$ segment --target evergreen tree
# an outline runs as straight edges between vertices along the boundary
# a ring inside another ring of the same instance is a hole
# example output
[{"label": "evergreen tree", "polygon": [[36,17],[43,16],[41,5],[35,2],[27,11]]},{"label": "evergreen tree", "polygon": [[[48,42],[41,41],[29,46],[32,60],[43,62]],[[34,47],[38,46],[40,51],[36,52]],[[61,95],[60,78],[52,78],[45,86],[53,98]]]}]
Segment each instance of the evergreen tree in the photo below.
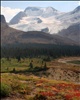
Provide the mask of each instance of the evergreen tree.
[{"label": "evergreen tree", "polygon": [[21,61],[21,57],[19,56],[16,57],[16,58],[18,61],[19,63]]},{"label": "evergreen tree", "polygon": [[44,69],[48,69],[47,68],[46,61],[43,67]]},{"label": "evergreen tree", "polygon": [[17,71],[15,70],[17,69],[13,68],[13,72]]},{"label": "evergreen tree", "polygon": [[30,62],[29,67],[32,68],[33,68],[33,66],[32,62]]}]

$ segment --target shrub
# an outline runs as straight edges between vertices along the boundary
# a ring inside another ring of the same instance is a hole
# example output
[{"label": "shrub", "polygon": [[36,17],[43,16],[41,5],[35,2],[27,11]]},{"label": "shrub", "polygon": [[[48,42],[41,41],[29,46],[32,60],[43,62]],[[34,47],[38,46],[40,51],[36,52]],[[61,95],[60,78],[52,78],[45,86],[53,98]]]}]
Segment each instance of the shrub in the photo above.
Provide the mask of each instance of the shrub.
[{"label": "shrub", "polygon": [[51,59],[48,55],[48,57],[43,58],[43,61],[47,61],[47,62],[51,61]]},{"label": "shrub", "polygon": [[29,67],[32,68],[33,68],[33,66],[32,62],[30,62]]},{"label": "shrub", "polygon": [[16,70],[17,69],[13,68],[12,72],[15,72]]},{"label": "shrub", "polygon": [[35,100],[47,100],[47,97],[40,94],[36,94],[34,98],[32,99]]},{"label": "shrub", "polygon": [[18,61],[19,63],[21,61],[21,57],[19,56],[16,57],[16,58]]},{"label": "shrub", "polygon": [[44,68],[47,68],[46,62],[44,65]]},{"label": "shrub", "polygon": [[0,94],[1,97],[5,97],[10,95],[9,94],[11,93],[11,87],[9,85],[2,83],[1,82]]},{"label": "shrub", "polygon": [[48,69],[47,68],[46,61],[43,67],[44,70]]}]

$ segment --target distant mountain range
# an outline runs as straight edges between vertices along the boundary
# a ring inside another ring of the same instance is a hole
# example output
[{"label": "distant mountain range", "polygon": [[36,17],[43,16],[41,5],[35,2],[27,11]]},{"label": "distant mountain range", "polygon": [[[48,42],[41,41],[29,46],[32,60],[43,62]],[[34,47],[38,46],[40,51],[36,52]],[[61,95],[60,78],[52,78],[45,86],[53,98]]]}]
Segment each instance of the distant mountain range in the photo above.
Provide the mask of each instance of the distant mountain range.
[{"label": "distant mountain range", "polygon": [[66,29],[64,29],[57,34],[66,38],[68,38],[75,41],[76,42],[80,45],[80,23],[77,23],[72,25]]},{"label": "distant mountain range", "polygon": [[24,11],[20,12],[12,18],[10,22],[9,21],[9,26],[16,29],[27,32],[28,31],[40,31],[52,34],[56,34],[60,31],[64,29],[67,29],[68,27],[74,25],[72,24],[80,23],[80,6],[79,6],[72,11],[65,13],[64,11],[64,13],[57,10],[51,7],[42,8],[40,7],[27,7]]},{"label": "distant mountain range", "polygon": [[[18,44],[23,43],[23,44],[26,43],[36,43],[47,44],[51,44],[66,45],[77,45],[78,43],[73,40],[69,39],[71,38],[63,37],[61,33],[60,32],[61,36],[57,34],[51,34],[40,31],[31,31],[25,32],[18,30],[15,29],[8,26],[6,22],[5,17],[2,15],[0,15],[0,17],[1,21],[0,19],[1,27],[1,45],[10,44],[16,44],[20,43]],[[44,29],[47,30],[47,29],[48,28]]]}]

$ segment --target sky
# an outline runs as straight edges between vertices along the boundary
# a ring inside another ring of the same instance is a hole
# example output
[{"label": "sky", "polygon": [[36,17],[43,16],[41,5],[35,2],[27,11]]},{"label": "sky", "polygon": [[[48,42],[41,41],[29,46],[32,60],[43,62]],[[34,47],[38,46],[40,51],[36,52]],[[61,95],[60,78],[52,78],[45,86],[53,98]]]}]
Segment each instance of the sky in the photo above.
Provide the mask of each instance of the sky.
[{"label": "sky", "polygon": [[62,12],[67,12],[71,11],[76,8],[76,7],[80,5],[80,1],[1,1],[1,15],[2,13],[5,17],[7,22],[9,22],[18,12],[26,10],[24,9],[28,7],[34,7],[32,6],[37,7],[52,7]]}]

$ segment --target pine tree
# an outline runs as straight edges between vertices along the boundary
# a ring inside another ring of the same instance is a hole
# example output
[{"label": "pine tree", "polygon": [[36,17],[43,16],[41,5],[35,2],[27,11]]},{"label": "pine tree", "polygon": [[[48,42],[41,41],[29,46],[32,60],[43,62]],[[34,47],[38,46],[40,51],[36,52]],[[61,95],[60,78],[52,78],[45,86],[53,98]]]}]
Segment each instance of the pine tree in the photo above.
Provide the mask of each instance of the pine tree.
[{"label": "pine tree", "polygon": [[47,69],[47,66],[45,61],[44,68],[45,69]]},{"label": "pine tree", "polygon": [[33,68],[33,66],[32,62],[30,62],[29,67],[32,68]]}]

